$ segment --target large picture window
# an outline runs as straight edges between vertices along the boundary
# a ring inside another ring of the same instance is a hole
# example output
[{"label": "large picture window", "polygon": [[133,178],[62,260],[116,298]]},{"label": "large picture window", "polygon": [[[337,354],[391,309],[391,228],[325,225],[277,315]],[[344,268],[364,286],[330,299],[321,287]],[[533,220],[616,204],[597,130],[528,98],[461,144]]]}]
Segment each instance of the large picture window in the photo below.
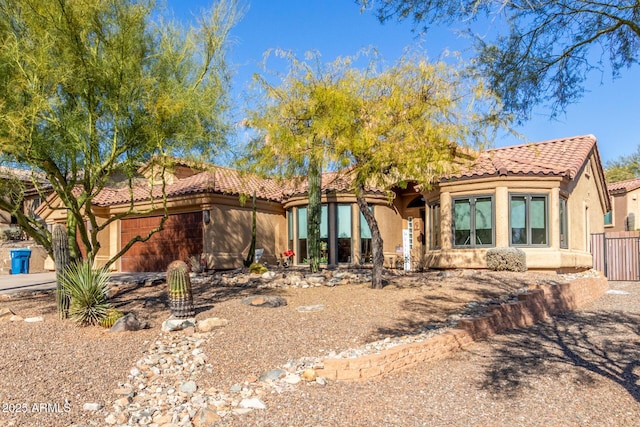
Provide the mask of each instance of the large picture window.
[{"label": "large picture window", "polygon": [[298,246],[296,255],[297,257],[297,262],[300,264],[305,264],[308,262],[307,241],[308,232],[307,219],[307,208],[305,207],[303,208],[297,208],[297,220],[298,242]]},{"label": "large picture window", "polygon": [[350,263],[352,254],[352,215],[351,217],[352,209],[352,204],[339,204],[337,207],[337,242],[338,246],[337,259],[337,263]]},{"label": "large picture window", "polygon": [[292,209],[288,209],[290,210],[287,210],[287,217],[288,225],[287,229],[288,233],[288,245],[287,249],[290,250],[295,251],[294,246],[294,221]]},{"label": "large picture window", "polygon": [[[372,263],[372,237],[370,228],[362,212],[360,212],[360,254],[362,263]],[[368,207],[372,211],[372,207]]]},{"label": "large picture window", "polygon": [[328,216],[328,205],[322,205],[321,208],[320,231],[320,263],[325,264],[329,262],[330,247],[329,243]]},{"label": "large picture window", "polygon": [[430,249],[438,249],[441,247],[440,240],[440,225],[441,221],[440,206],[440,202],[433,204],[429,206],[430,214]]},{"label": "large picture window", "polygon": [[548,245],[548,219],[547,196],[531,195],[510,195],[510,244],[516,246],[544,246]]},{"label": "large picture window", "polygon": [[491,196],[481,197],[458,198],[453,200],[453,218],[454,246],[461,247],[494,246],[493,216],[493,200]]}]

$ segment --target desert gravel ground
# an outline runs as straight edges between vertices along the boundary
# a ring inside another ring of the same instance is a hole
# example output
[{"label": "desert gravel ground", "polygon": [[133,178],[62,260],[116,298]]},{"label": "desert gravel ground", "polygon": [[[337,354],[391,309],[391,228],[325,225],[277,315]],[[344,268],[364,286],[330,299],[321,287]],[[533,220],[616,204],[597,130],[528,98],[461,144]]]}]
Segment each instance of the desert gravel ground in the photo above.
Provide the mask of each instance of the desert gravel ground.
[{"label": "desert gravel ground", "polygon": [[[225,417],[217,425],[270,426],[640,426],[640,284],[636,282],[610,282],[610,288],[621,292],[608,294],[589,307],[523,330],[513,331],[474,344],[444,360],[411,368],[376,381],[297,386],[295,391],[262,396],[267,408],[239,417]],[[541,275],[460,271],[443,278],[433,272],[394,277],[384,290],[372,290],[363,285],[345,285],[305,289],[292,288],[259,290],[249,287],[226,288],[196,285],[197,318],[218,317],[229,319],[230,324],[212,335],[203,347],[214,369],[197,380],[202,387],[229,388],[303,356],[320,356],[358,346],[383,337],[408,334],[422,325],[441,322],[464,311],[470,302],[497,298],[544,279]],[[105,425],[102,417],[82,409],[84,402],[111,402],[114,390],[160,332],[160,323],[169,316],[164,284],[137,287],[121,287],[113,298],[114,304],[150,322],[152,328],[138,332],[111,334],[99,328],[78,328],[70,322],[57,320],[52,293],[0,299],[0,308],[8,308],[23,317],[44,316],[44,322],[0,322],[0,426],[38,426]],[[241,305],[240,299],[261,292],[285,296],[288,306],[275,308],[260,308]],[[323,303],[325,310],[300,314],[295,307]],[[33,411],[42,404],[49,405],[49,411]],[[28,408],[27,413],[16,413],[17,408]]]}]

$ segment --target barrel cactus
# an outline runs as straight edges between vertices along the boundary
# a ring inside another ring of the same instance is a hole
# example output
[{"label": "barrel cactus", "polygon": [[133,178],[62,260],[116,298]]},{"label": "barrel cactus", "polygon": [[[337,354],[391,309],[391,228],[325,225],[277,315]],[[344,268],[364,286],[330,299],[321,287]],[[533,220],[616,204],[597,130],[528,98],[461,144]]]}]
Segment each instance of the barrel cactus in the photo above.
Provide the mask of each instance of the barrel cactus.
[{"label": "barrel cactus", "polygon": [[121,311],[114,308],[108,309],[104,318],[99,321],[100,326],[104,328],[111,328],[115,324],[117,320],[123,317],[125,315]]},{"label": "barrel cactus", "polygon": [[195,315],[190,277],[189,275],[190,269],[184,261],[177,260],[172,262],[168,267],[167,272],[167,282],[169,290],[169,302],[171,311],[173,316],[179,318],[187,318]]},{"label": "barrel cactus", "polygon": [[56,298],[57,310],[59,317],[63,319],[68,317],[70,304],[70,296],[63,287],[61,277],[67,267],[70,263],[70,252],[69,248],[68,235],[65,229],[62,225],[59,224],[54,227],[52,235],[52,244],[53,254],[56,270],[56,278],[57,282],[56,293]]}]

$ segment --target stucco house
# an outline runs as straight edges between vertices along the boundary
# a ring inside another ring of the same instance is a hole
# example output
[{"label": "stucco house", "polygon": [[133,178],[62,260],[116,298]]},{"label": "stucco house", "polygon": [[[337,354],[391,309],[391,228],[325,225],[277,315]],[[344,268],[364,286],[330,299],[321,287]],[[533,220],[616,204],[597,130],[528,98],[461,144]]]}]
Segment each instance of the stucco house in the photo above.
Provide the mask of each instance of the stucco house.
[{"label": "stucco house", "polygon": [[[591,267],[590,234],[604,232],[603,216],[611,207],[595,137],[587,135],[488,150],[481,153],[473,164],[453,175],[441,177],[430,189],[396,188],[390,194],[380,189],[367,188],[366,199],[379,224],[384,244],[385,266],[400,267],[405,244],[411,255],[411,268],[485,268],[485,250],[494,247],[518,247],[525,250],[529,269],[556,271],[579,270]],[[288,250],[294,251],[294,264],[301,265],[307,263],[307,195],[305,182],[283,182],[244,175],[232,169],[212,165],[202,170],[185,163],[175,167],[166,187],[168,207],[171,215],[163,230],[146,243],[138,243],[112,267],[121,271],[163,271],[171,260],[202,256],[209,268],[223,269],[240,267],[250,243],[252,203],[246,198],[255,192],[257,200],[257,247],[264,250],[263,261],[273,264]],[[371,233],[356,204],[348,175],[333,173],[322,174],[321,261],[330,267],[369,263],[371,256]],[[103,262],[118,251],[131,236],[154,227],[159,221],[160,210],[148,214],[116,221],[99,236],[102,247],[96,262]],[[109,188],[95,200],[97,216],[104,219],[127,208],[130,198],[127,188]],[[157,207],[159,190],[152,175],[134,189],[134,199],[138,209],[152,209],[152,193]],[[39,213],[49,223],[64,222],[63,212],[42,206]]]},{"label": "stucco house", "polygon": [[640,198],[640,177],[628,180],[608,184],[608,189],[611,199],[611,210],[605,214],[604,220],[605,230],[607,232],[634,231],[640,228]]}]

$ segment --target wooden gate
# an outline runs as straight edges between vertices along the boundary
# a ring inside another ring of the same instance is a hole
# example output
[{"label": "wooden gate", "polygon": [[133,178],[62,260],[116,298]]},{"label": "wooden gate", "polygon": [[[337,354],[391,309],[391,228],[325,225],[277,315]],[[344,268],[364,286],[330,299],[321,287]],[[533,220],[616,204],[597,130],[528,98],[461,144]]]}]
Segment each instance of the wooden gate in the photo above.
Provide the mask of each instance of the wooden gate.
[{"label": "wooden gate", "polygon": [[624,232],[600,233],[591,235],[591,245],[594,269],[602,271],[610,281],[636,281],[640,280],[640,232],[634,231]]}]

